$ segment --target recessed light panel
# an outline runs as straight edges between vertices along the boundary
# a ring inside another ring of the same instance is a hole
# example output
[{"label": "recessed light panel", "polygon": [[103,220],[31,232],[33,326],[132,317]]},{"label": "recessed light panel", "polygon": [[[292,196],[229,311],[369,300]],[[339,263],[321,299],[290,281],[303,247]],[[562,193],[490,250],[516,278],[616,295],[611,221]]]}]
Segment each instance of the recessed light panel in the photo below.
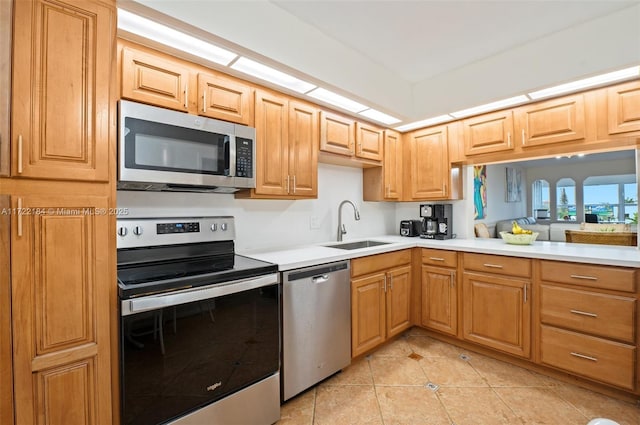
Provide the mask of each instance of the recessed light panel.
[{"label": "recessed light panel", "polygon": [[456,118],[460,118],[500,109],[515,105],[524,103],[529,101],[529,98],[525,95],[520,95],[514,97],[497,101],[467,109],[450,113],[450,115]]},{"label": "recessed light panel", "polygon": [[424,127],[429,127],[429,126],[453,120],[453,117],[449,115],[442,115],[415,122],[406,124],[401,126],[395,127],[395,130],[402,132]]},{"label": "recessed light panel", "polygon": [[359,113],[359,114],[369,118],[382,123],[388,125],[394,124],[400,122],[401,120],[376,110],[372,109],[368,109]]},{"label": "recessed light panel", "polygon": [[221,64],[226,66],[239,55],[192,36],[188,35],[156,22],[142,17],[122,9],[118,9],[118,28],[122,30],[160,43],[203,58],[215,63]]},{"label": "recessed light panel", "polygon": [[596,76],[552,87],[529,93],[528,94],[531,98],[535,100],[560,94],[578,91],[587,88],[635,77],[640,76],[640,66],[633,67]]},{"label": "recessed light panel", "polygon": [[301,93],[305,93],[316,87],[316,86],[285,73],[272,68],[260,63],[244,57],[241,57],[230,67],[234,69],[247,74],[292,90]]},{"label": "recessed light panel", "polygon": [[322,101],[341,108],[351,112],[356,113],[363,111],[369,108],[364,105],[320,87],[306,94],[311,97]]}]

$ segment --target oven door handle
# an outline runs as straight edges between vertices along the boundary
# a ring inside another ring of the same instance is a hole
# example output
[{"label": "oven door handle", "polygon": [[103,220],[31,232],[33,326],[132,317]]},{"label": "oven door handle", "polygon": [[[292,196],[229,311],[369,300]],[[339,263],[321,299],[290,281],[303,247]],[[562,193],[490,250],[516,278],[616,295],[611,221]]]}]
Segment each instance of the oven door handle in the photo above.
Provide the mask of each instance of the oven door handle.
[{"label": "oven door handle", "polygon": [[177,292],[173,292],[166,294],[160,294],[129,300],[123,300],[121,306],[122,308],[121,315],[125,316],[142,312],[156,310],[172,306],[208,299],[219,297],[271,285],[278,283],[278,277],[277,272],[260,277],[234,281],[224,284],[218,284],[207,287],[203,287],[193,288]]}]

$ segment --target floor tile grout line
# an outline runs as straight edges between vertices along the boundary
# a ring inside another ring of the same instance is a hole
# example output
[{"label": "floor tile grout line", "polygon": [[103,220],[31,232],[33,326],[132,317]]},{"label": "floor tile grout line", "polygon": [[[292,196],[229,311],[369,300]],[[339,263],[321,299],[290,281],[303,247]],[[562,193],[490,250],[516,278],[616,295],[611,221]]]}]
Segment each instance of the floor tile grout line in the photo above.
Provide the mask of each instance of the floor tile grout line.
[{"label": "floor tile grout line", "polygon": [[313,402],[311,419],[311,425],[314,425],[316,421],[315,415],[316,411],[317,391],[317,387],[316,385],[313,389]]},{"label": "floor tile grout line", "polygon": [[555,387],[547,387],[548,390],[552,392],[555,396],[557,398],[563,401],[568,404],[572,407],[588,421],[590,420],[590,418],[576,406],[570,401],[563,397],[561,393],[555,390]]},{"label": "floor tile grout line", "polygon": [[378,408],[378,412],[380,417],[381,423],[383,425],[385,424],[384,417],[382,413],[382,409],[381,408],[375,381],[373,374],[371,363],[370,359],[366,359],[369,369],[373,386],[374,394]]}]

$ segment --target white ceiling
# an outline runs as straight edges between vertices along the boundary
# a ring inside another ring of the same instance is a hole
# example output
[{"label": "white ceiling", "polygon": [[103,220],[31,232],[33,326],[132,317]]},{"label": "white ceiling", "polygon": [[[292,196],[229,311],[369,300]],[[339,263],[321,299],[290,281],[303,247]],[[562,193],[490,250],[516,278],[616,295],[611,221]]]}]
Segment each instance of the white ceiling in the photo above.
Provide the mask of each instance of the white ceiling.
[{"label": "white ceiling", "polygon": [[302,78],[409,122],[442,114],[572,80],[634,65],[640,64],[640,1],[592,0],[552,1],[416,1],[308,1],[136,0],[120,0],[119,4],[216,42]]}]

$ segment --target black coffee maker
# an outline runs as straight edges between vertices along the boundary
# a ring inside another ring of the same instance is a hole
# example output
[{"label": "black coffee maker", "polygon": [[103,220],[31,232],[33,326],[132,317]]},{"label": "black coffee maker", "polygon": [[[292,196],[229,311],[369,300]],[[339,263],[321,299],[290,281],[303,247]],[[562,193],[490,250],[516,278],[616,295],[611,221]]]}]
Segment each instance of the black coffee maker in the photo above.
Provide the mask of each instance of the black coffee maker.
[{"label": "black coffee maker", "polygon": [[420,207],[420,215],[423,219],[422,223],[422,227],[420,235],[421,238],[442,240],[446,239],[450,239],[454,237],[452,230],[452,204],[422,204]]}]

